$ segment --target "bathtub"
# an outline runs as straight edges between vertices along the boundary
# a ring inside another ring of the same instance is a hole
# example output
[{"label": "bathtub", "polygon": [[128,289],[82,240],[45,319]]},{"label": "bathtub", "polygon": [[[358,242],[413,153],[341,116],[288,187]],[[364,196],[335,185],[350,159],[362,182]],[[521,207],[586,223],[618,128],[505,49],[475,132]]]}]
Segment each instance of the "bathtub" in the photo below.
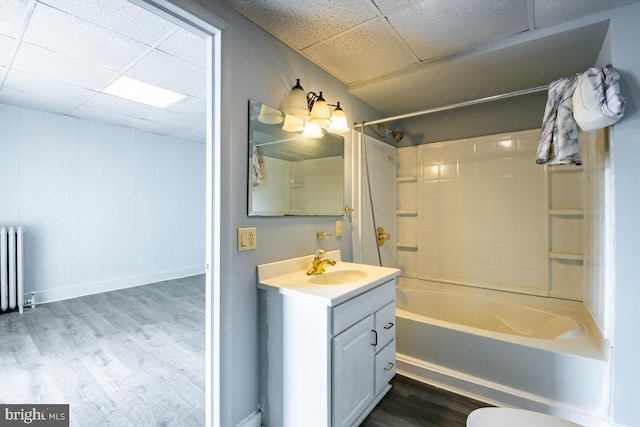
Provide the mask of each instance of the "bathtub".
[{"label": "bathtub", "polygon": [[607,347],[583,307],[582,303],[506,293],[399,277],[396,296],[397,350],[398,372],[490,403],[539,411],[563,417],[584,425],[605,425],[608,414],[609,367],[607,360]]}]

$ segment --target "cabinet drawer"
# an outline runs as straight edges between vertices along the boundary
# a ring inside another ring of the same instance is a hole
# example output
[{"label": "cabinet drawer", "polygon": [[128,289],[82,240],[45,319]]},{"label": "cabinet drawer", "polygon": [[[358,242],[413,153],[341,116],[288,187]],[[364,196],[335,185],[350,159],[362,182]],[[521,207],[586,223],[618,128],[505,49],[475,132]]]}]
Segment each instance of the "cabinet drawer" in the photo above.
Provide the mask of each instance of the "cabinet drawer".
[{"label": "cabinet drawer", "polygon": [[333,323],[332,334],[335,336],[350,326],[356,323],[360,320],[373,313],[390,302],[395,300],[395,279],[394,279],[352,299],[337,306],[333,310]]},{"label": "cabinet drawer", "polygon": [[375,313],[375,328],[377,335],[377,341],[376,351],[382,348],[395,337],[395,301],[386,305]]},{"label": "cabinet drawer", "polygon": [[396,362],[395,355],[396,353],[395,340],[392,340],[389,344],[378,353],[375,355],[375,395],[378,395],[386,386],[396,373]]}]

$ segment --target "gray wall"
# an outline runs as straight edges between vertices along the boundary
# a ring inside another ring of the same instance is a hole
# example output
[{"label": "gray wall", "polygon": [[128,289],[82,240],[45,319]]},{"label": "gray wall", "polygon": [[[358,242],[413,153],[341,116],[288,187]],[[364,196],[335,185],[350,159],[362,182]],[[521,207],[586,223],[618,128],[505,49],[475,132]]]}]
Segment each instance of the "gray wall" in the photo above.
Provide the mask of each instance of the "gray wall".
[{"label": "gray wall", "polygon": [[640,323],[640,311],[637,306],[640,301],[640,272],[637,265],[640,260],[640,206],[638,162],[640,158],[640,55],[638,48],[640,37],[640,3],[614,10],[612,14],[611,39],[613,64],[620,71],[622,78],[622,92],[627,100],[625,116],[614,128],[611,148],[614,176],[614,205],[615,213],[614,226],[615,298],[614,309],[615,321],[613,335],[613,402],[614,420],[621,425],[630,426],[640,425],[640,413],[637,402],[638,385],[640,381],[640,342],[637,328]]},{"label": "gray wall", "polygon": [[[381,116],[347,92],[346,86],[242,17],[220,0],[204,1],[199,4],[228,23],[222,32],[222,176],[221,295],[221,416],[222,426],[234,426],[257,409],[259,402],[258,318],[256,276],[256,265],[264,263],[313,253],[317,247],[316,231],[332,232],[337,217],[303,217],[259,218],[247,216],[248,100],[253,99],[269,105],[279,105],[299,77],[306,91],[322,92],[329,103],[340,101],[350,122],[375,119]],[[257,227],[257,250],[239,253],[236,249],[236,228],[252,226]],[[350,229],[345,227],[341,238],[330,237],[326,239],[327,249],[341,249],[343,258],[350,261],[352,254]],[[194,12],[200,9],[188,0],[173,0],[176,4]],[[344,134],[347,168],[350,162],[351,134]],[[345,186],[345,200],[351,204],[351,181],[348,177]],[[350,176],[350,168],[345,173]]]}]

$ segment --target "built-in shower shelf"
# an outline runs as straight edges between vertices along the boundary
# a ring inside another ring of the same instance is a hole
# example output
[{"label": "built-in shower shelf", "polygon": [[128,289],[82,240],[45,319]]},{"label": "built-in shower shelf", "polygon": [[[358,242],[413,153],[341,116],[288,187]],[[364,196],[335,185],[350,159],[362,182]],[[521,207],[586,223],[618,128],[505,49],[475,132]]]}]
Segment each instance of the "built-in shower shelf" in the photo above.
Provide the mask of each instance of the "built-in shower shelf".
[{"label": "built-in shower shelf", "polygon": [[398,209],[397,211],[396,209],[396,214],[400,216],[417,216],[418,214],[418,210],[416,209]]},{"label": "built-in shower shelf", "polygon": [[557,165],[556,165],[552,166],[548,166],[548,172],[557,173],[569,173],[582,172],[584,167],[580,166]]},{"label": "built-in shower shelf", "polygon": [[549,252],[548,255],[549,259],[564,260],[583,261],[585,257],[581,254],[571,253],[553,252]]},{"label": "built-in shower shelf", "polygon": [[417,249],[418,247],[418,243],[416,242],[396,242],[396,247],[400,249]]},{"label": "built-in shower shelf", "polygon": [[406,182],[417,182],[418,179],[417,176],[408,176],[404,177],[396,177],[396,181],[399,183]]},{"label": "built-in shower shelf", "polygon": [[549,211],[549,215],[556,216],[583,216],[584,212],[583,209],[550,209]]}]

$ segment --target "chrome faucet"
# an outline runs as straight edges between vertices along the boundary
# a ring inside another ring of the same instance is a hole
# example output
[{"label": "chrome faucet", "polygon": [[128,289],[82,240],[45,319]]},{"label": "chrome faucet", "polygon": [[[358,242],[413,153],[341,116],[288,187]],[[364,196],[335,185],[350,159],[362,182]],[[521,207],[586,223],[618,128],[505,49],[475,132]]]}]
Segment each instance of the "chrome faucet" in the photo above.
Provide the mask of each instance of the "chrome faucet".
[{"label": "chrome faucet", "polygon": [[324,273],[324,266],[327,264],[331,265],[335,265],[336,261],[329,259],[323,259],[325,251],[321,249],[318,249],[315,254],[314,258],[312,261],[312,267],[305,273],[308,275],[316,275]]}]

